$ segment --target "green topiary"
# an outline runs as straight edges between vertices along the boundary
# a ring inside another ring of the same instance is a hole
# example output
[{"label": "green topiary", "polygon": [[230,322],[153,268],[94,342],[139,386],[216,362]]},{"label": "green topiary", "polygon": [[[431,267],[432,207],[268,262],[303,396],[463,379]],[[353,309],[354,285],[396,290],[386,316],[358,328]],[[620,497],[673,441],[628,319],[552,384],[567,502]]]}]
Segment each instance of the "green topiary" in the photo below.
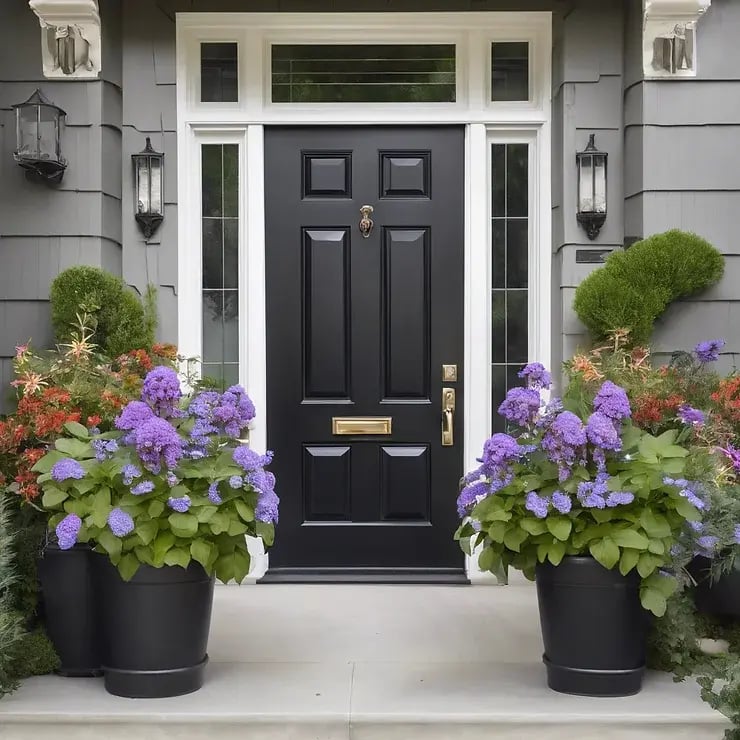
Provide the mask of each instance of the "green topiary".
[{"label": "green topiary", "polygon": [[590,274],[577,288],[573,308],[596,342],[603,340],[616,330],[628,329],[631,343],[640,344],[649,340],[655,322],[672,302],[703,290],[719,281],[724,271],[724,258],[719,251],[699,236],[676,229],[647,238],[626,250],[612,253],[603,267]]},{"label": "green topiary", "polygon": [[106,355],[116,357],[131,350],[150,347],[154,341],[154,322],[150,307],[147,311],[136,294],[127,287],[123,280],[101,269],[87,266],[76,266],[63,271],[52,282],[50,293],[52,323],[57,341],[61,343],[68,341],[74,329],[78,314],[85,308],[90,315],[95,333],[93,340]]}]

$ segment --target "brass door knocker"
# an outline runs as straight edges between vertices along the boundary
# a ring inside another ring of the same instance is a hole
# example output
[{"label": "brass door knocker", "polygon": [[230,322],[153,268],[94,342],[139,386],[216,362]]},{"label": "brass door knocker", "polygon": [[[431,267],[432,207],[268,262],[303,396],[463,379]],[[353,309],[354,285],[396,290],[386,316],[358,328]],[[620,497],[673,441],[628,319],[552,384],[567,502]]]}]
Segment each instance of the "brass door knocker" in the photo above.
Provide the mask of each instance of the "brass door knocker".
[{"label": "brass door knocker", "polygon": [[369,205],[364,205],[360,208],[361,218],[359,224],[359,229],[363,238],[368,238],[373,230],[374,224],[373,220],[370,217],[374,211],[373,207]]}]

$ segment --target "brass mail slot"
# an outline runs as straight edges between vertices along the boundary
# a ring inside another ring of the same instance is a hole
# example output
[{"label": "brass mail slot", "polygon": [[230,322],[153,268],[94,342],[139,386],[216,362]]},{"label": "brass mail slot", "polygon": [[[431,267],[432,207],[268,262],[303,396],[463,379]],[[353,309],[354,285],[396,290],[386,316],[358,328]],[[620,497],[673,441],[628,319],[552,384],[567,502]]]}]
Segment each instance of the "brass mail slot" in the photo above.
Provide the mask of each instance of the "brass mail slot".
[{"label": "brass mail slot", "polygon": [[335,435],[390,435],[392,432],[392,417],[332,417],[332,433]]}]

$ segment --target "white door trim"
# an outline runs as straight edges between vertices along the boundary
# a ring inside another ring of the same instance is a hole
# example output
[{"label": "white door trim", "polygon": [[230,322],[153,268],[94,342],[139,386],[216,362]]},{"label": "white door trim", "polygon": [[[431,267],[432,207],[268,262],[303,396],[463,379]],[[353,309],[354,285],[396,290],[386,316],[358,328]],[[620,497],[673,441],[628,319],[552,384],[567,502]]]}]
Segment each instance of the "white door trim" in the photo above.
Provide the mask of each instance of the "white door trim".
[{"label": "white door trim", "polygon": [[[255,449],[264,449],[267,441],[264,216],[264,126],[270,124],[421,124],[460,123],[466,126],[465,261],[465,416],[464,457],[466,469],[472,468],[491,429],[491,231],[490,227],[491,177],[490,152],[492,143],[528,143],[530,188],[529,331],[529,357],[549,366],[551,355],[551,223],[550,166],[551,13],[347,13],[287,14],[177,13],[178,190],[178,307],[179,349],[183,355],[195,357],[201,354],[201,201],[200,146],[205,143],[237,143],[240,149],[239,246],[240,378],[256,404],[258,415],[250,436]],[[274,40],[337,42],[361,26],[364,41],[449,41],[458,44],[458,102],[430,106],[401,104],[277,105],[267,102],[269,44]],[[530,44],[531,100],[527,103],[490,103],[490,64],[485,64],[492,40],[527,40]],[[207,40],[236,41],[239,45],[240,94],[238,103],[199,103],[199,43]],[[483,583],[492,580],[468,560],[470,580]],[[266,560],[257,558],[257,578],[264,569]]]}]

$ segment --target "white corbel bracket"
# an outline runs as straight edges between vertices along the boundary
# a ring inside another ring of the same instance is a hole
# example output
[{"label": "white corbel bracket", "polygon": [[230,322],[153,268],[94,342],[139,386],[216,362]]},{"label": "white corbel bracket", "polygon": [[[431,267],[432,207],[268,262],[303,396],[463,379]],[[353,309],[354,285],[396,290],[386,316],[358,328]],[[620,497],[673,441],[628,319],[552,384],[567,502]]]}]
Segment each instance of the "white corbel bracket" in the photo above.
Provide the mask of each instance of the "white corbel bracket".
[{"label": "white corbel bracket", "polygon": [[697,22],[708,9],[712,0],[644,0],[643,11],[643,69],[645,78],[672,78],[695,77],[697,73],[697,43],[696,28]]},{"label": "white corbel bracket", "polygon": [[43,73],[45,78],[64,79],[97,78],[101,70],[101,26],[97,0],[29,0],[29,5],[39,19],[41,30],[41,38]]}]

